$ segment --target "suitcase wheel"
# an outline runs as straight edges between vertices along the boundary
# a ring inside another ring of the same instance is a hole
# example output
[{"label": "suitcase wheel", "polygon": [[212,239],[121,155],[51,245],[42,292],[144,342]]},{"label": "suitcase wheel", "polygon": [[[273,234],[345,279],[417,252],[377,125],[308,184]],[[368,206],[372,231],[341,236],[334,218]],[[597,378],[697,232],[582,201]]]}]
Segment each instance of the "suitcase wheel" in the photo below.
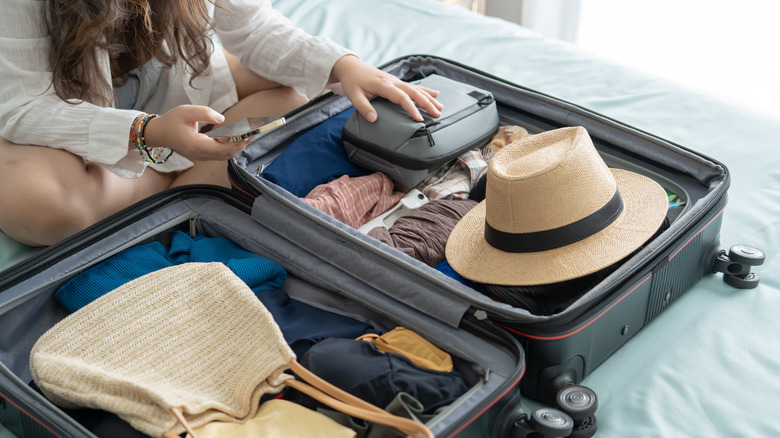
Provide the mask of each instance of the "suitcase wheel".
[{"label": "suitcase wheel", "polygon": [[559,409],[567,414],[574,420],[580,420],[592,416],[596,412],[598,405],[598,400],[594,391],[587,387],[580,385],[570,385],[559,390],[556,397],[556,402]]},{"label": "suitcase wheel", "polygon": [[574,422],[570,416],[563,412],[552,408],[540,408],[533,411],[530,418],[530,424],[536,432],[533,436],[535,437],[540,435],[545,438],[564,437],[568,437],[572,433],[574,426]]},{"label": "suitcase wheel", "polygon": [[733,287],[741,289],[751,289],[757,287],[760,277],[751,271],[751,267],[763,264],[765,260],[765,253],[757,248],[745,245],[733,245],[728,252],[721,250],[716,254],[712,269],[713,273],[720,272],[724,274],[723,278],[726,283]]},{"label": "suitcase wheel", "polygon": [[597,430],[597,424],[595,416],[589,416],[584,419],[580,420],[575,420],[574,428],[571,434],[566,438],[589,438],[594,436]]},{"label": "suitcase wheel", "polygon": [[512,403],[504,408],[499,416],[499,420],[496,424],[492,436],[498,438],[557,438],[570,437],[575,430],[575,422],[569,415],[556,409],[545,407],[534,410],[530,416],[522,410],[520,403]]},{"label": "suitcase wheel", "polygon": [[587,387],[580,385],[570,385],[559,390],[556,396],[556,403],[559,409],[571,417],[574,423],[573,430],[567,438],[588,438],[593,436],[596,431],[596,419],[595,415],[598,405],[598,400],[594,391]]},{"label": "suitcase wheel", "polygon": [[740,289],[751,289],[757,287],[760,280],[760,277],[755,272],[750,272],[745,275],[724,275],[723,279],[725,283],[733,287]]},{"label": "suitcase wheel", "polygon": [[764,263],[765,259],[765,256],[764,252],[754,247],[743,245],[733,245],[729,250],[728,257],[731,261],[748,266],[758,266]]}]

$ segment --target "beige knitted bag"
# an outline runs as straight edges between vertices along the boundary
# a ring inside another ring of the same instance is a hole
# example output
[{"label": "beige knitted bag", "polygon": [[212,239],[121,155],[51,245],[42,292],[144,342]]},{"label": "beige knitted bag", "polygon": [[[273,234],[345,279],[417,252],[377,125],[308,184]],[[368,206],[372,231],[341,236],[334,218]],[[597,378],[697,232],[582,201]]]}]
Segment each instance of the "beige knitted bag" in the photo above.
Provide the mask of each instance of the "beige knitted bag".
[{"label": "beige knitted bag", "polygon": [[[155,437],[177,435],[185,430],[195,437],[192,429],[214,421],[245,421],[254,417],[262,394],[280,392],[285,385],[289,385],[342,412],[376,423],[390,425],[414,437],[433,435],[424,425],[390,414],[327,383],[299,365],[272,316],[243,281],[222,263],[185,263],[142,276],[101,297],[64,319],[41,336],[31,351],[30,368],[35,382],[52,402],[62,407],[88,407],[113,412],[140,431]],[[311,386],[283,372],[289,368]]]}]

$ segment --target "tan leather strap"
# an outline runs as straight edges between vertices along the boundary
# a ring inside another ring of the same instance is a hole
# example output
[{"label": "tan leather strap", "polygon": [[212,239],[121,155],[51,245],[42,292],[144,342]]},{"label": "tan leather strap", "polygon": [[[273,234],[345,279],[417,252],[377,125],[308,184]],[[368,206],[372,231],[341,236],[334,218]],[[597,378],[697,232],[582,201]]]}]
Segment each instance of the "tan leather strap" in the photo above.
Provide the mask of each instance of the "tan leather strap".
[{"label": "tan leather strap", "polygon": [[[395,427],[408,435],[414,437],[424,436],[430,438],[434,437],[431,431],[423,424],[407,418],[396,416],[341,389],[324,380],[301,365],[293,358],[289,364],[289,368],[306,383],[293,380],[285,382],[290,386],[313,397],[323,403],[350,415],[370,421]],[[311,394],[312,389],[328,399],[360,410],[355,414],[351,413],[334,406],[327,401],[319,398]],[[305,385],[311,390],[307,392],[297,387]]]},{"label": "tan leather strap", "polygon": [[[182,412],[178,407],[172,406],[170,409],[173,414],[177,419],[183,426],[191,438],[197,438],[197,436],[193,430],[184,416]],[[172,430],[168,430],[163,433],[163,438],[179,438],[179,436],[171,431]]]},{"label": "tan leather strap", "polygon": [[365,341],[372,342],[380,337],[380,335],[375,333],[366,333],[356,338],[356,340],[361,340]]},{"label": "tan leather strap", "polygon": [[303,380],[323,392],[345,403],[379,413],[386,413],[386,411],[355,396],[347,392],[324,380],[301,365],[294,359],[289,364],[290,369]]},{"label": "tan leather strap", "polygon": [[289,386],[319,401],[332,408],[351,416],[375,423],[389,426],[400,430],[401,432],[414,438],[434,438],[432,432],[423,424],[414,421],[410,419],[391,414],[374,406],[374,408],[379,410],[368,409],[343,402],[330,395],[326,394],[308,383],[289,378],[285,383]]}]

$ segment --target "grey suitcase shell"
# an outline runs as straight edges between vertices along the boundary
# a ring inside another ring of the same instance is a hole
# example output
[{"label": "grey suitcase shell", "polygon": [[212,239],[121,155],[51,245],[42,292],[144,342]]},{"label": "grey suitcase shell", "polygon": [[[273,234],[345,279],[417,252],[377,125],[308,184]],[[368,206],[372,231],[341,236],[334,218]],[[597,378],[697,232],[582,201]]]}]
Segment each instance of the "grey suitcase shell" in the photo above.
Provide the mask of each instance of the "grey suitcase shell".
[{"label": "grey suitcase shell", "polygon": [[95,437],[92,433],[28,386],[31,376],[28,364],[30,349],[40,335],[69,313],[52,297],[58,287],[70,278],[102,260],[130,246],[155,241],[165,242],[173,229],[228,238],[244,248],[280,263],[289,273],[284,289],[292,296],[313,305],[370,320],[380,326],[403,325],[414,330],[453,355],[456,368],[471,386],[468,392],[427,424],[436,436],[505,437],[520,413],[519,381],[524,373],[524,356],[518,342],[501,329],[485,321],[476,320],[468,311],[469,303],[457,296],[429,294],[424,285],[405,275],[404,265],[384,270],[373,263],[378,251],[343,240],[343,229],[310,218],[298,211],[298,206],[272,192],[254,200],[231,191],[205,186],[191,186],[165,192],[129,208],[57,245],[48,248],[0,275],[0,422],[20,438],[69,437]]},{"label": "grey suitcase shell", "polygon": [[704,275],[719,271],[741,275],[724,275],[724,280],[748,287],[758,280],[750,271],[750,264],[736,263],[720,248],[719,235],[730,180],[727,168],[716,160],[580,107],[520,86],[449,60],[429,55],[412,55],[387,63],[383,69],[408,81],[436,74],[471,84],[492,94],[495,98],[501,123],[520,125],[535,133],[567,126],[585,126],[607,165],[634,171],[654,179],[685,202],[684,206],[669,210],[670,227],[595,287],[562,312],[548,316],[534,315],[525,310],[497,302],[404,254],[330,218],[291,195],[280,187],[258,176],[258,170],[277,156],[293,136],[348,108],[350,104],[345,98],[331,95],[312,102],[290,117],[289,126],[258,139],[231,163],[230,172],[234,185],[250,195],[276,192],[314,222],[339,227],[343,240],[371,249],[381,261],[381,266],[391,266],[419,284],[433,295],[453,296],[468,302],[474,315],[489,318],[516,335],[526,351],[527,374],[522,382],[523,393],[533,399],[552,404],[560,388],[579,382],[673,303]]},{"label": "grey suitcase shell", "polygon": [[357,112],[353,112],[347,120],[342,132],[346,154],[351,161],[365,168],[383,172],[405,192],[416,186],[447,163],[466,151],[487,144],[498,128],[498,114],[492,94],[475,86],[434,74],[414,82],[420,85],[439,91],[438,99],[444,106],[440,117],[433,118],[422,112],[424,122],[417,122],[397,105],[384,99],[375,99],[371,102],[383,123],[370,123]]}]

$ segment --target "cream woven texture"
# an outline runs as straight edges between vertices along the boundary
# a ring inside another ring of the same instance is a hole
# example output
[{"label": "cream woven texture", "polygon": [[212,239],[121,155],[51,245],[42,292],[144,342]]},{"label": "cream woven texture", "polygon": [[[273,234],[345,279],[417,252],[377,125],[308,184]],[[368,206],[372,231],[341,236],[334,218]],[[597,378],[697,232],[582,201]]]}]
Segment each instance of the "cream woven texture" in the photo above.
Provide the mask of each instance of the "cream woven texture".
[{"label": "cream woven texture", "polygon": [[187,263],[153,272],[130,282],[101,297],[63,320],[48,331],[37,341],[31,352],[30,367],[35,382],[50,400],[62,407],[82,406],[112,411],[143,433],[160,437],[168,428],[179,434],[184,430],[169,410],[172,406],[180,407],[189,423],[196,428],[214,420],[235,421],[254,417],[262,394],[279,392],[290,375],[283,373],[294,356],[272,316],[243,281],[222,263]]},{"label": "cream woven texture", "polygon": [[[618,169],[609,169],[598,154],[586,130],[581,127],[567,127],[524,137],[502,149],[488,165],[486,199],[471,210],[453,228],[446,245],[446,258],[454,270],[467,279],[489,284],[513,286],[550,284],[584,276],[616,263],[646,242],[660,227],[668,209],[666,191],[655,181],[636,173]],[[502,251],[487,243],[484,236],[486,218],[493,228],[510,233],[527,233],[557,228],[574,222],[595,212],[613,197],[617,185],[624,203],[624,209],[618,218],[603,230],[572,244],[546,251],[515,253]]]}]

